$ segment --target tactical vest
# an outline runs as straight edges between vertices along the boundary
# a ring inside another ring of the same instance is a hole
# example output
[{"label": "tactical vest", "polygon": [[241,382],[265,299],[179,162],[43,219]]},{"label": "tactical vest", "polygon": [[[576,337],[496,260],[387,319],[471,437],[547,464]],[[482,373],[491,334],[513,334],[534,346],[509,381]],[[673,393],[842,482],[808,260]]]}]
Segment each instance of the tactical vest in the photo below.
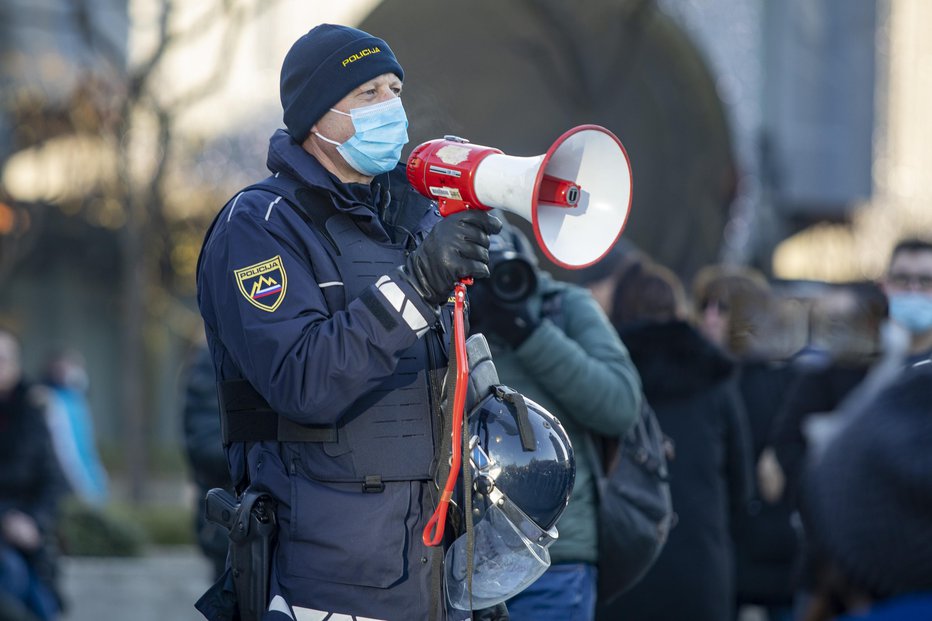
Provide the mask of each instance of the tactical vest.
[{"label": "tactical vest", "polygon": [[[435,453],[435,437],[439,429],[439,420],[433,415],[440,388],[432,385],[431,371],[440,378],[446,365],[445,339],[441,336],[447,322],[442,320],[439,329],[431,329],[412,346],[401,354],[395,371],[375,388],[350,405],[335,426],[311,427],[297,424],[275,414],[244,380],[221,383],[221,404],[226,414],[243,423],[242,429],[224,432],[226,441],[276,440],[283,443],[283,451],[299,462],[306,476],[325,482],[362,483],[364,491],[378,492],[383,481],[430,480]],[[319,240],[333,265],[313,265],[316,275],[332,273],[335,266],[340,281],[318,278],[331,313],[345,309],[351,301],[363,295],[378,278],[395,270],[406,259],[404,244],[385,244],[375,241],[365,234],[349,215],[313,196],[295,180],[280,175],[271,177],[244,190],[260,189],[279,195],[303,218]],[[264,423],[272,420],[271,437],[264,437],[254,424],[257,416],[265,416]]]}]

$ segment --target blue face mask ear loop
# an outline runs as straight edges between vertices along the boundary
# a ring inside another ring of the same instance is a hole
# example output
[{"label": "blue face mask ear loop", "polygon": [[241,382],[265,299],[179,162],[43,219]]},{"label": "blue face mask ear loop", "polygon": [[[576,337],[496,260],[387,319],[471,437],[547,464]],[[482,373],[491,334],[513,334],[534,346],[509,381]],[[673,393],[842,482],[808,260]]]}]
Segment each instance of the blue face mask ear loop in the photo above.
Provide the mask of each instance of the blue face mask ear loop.
[{"label": "blue face mask ear loop", "polygon": [[[328,143],[332,144],[336,146],[341,146],[342,143],[328,138],[324,136],[318,132],[313,132],[313,134],[322,140]],[[340,111],[334,108],[328,109],[332,112],[346,116],[352,117],[352,114]]]}]

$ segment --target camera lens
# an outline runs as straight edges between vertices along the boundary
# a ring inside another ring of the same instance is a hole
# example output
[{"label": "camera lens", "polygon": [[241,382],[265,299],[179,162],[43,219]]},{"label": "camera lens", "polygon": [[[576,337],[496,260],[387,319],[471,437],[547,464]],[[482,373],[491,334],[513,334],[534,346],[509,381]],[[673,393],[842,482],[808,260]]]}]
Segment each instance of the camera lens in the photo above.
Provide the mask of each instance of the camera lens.
[{"label": "camera lens", "polygon": [[525,260],[521,258],[513,258],[496,263],[493,267],[490,279],[491,289],[494,295],[504,302],[510,303],[523,301],[533,293],[536,287],[536,276],[532,266]]}]

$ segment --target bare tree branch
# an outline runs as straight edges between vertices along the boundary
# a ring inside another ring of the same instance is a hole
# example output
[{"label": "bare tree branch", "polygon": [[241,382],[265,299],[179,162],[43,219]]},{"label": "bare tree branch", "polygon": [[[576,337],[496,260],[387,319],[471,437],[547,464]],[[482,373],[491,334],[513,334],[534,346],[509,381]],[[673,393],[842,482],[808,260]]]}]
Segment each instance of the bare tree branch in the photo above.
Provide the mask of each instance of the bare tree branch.
[{"label": "bare tree branch", "polygon": [[[120,73],[125,72],[125,50],[116,45],[109,33],[99,27],[92,18],[92,9],[88,5],[88,0],[75,0],[69,13],[75,29],[82,37],[90,49],[94,51],[111,68]],[[121,10],[118,1],[112,1],[115,11]]]},{"label": "bare tree branch", "polygon": [[170,17],[172,10],[171,0],[162,0],[158,23],[159,32],[157,45],[148,58],[137,67],[131,71],[129,83],[129,98],[134,99],[147,86],[147,82],[151,79],[155,68],[161,60],[172,42],[173,38],[169,30]]},{"label": "bare tree branch", "polygon": [[246,17],[256,17],[269,10],[278,3],[278,0],[269,0],[255,4],[246,4],[235,7],[229,15],[229,25],[224,34],[217,56],[217,61],[210,76],[197,86],[188,92],[179,96],[173,101],[165,104],[165,109],[176,110],[181,109],[199,101],[209,94],[218,90],[229,77],[228,65],[223,61],[232,55],[241,33],[241,27]]}]

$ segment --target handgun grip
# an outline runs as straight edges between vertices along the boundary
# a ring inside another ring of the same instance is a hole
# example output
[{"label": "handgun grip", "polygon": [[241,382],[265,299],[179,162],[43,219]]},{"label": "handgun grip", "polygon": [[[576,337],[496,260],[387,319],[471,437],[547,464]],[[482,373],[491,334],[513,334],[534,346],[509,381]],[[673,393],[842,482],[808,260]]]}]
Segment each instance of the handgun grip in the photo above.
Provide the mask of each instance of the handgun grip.
[{"label": "handgun grip", "polygon": [[238,507],[238,503],[235,496],[227,490],[222,488],[212,488],[207,493],[205,498],[206,512],[206,519],[211,522],[224,527],[228,530],[232,530],[235,520]]}]

